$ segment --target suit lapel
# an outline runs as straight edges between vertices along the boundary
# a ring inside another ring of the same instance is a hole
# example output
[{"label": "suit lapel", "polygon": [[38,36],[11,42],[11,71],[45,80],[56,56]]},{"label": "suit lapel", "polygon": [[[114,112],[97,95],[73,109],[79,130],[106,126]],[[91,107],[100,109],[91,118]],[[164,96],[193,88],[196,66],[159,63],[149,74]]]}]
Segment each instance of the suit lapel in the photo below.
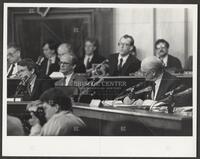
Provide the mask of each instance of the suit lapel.
[{"label": "suit lapel", "polygon": [[39,79],[38,81],[37,78],[36,78],[33,88],[31,95],[31,98],[34,96],[36,91],[37,91],[39,83]]},{"label": "suit lapel", "polygon": [[74,81],[76,76],[76,74],[72,74],[72,75],[69,81],[68,86],[73,86],[74,85]]},{"label": "suit lapel", "polygon": [[161,81],[157,94],[156,98],[155,99],[157,100],[161,99],[161,98],[164,94],[164,92],[167,92],[168,86],[167,87],[167,82],[166,73],[164,73],[162,78]]},{"label": "suit lapel", "polygon": [[132,62],[131,56],[130,54],[126,61],[122,67],[121,73],[124,74],[122,73],[126,72],[131,62]]}]

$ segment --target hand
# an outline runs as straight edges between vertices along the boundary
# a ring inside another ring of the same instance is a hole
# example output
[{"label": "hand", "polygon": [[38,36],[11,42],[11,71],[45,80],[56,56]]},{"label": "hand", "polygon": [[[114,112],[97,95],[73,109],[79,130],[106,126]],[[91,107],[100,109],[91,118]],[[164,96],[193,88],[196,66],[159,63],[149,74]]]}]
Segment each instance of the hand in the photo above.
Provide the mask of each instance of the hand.
[{"label": "hand", "polygon": [[133,106],[141,106],[143,104],[143,100],[140,99],[136,100],[133,104]]},{"label": "hand", "polygon": [[128,95],[127,97],[124,98],[123,103],[128,105],[132,105],[134,103],[135,99],[130,99]]}]

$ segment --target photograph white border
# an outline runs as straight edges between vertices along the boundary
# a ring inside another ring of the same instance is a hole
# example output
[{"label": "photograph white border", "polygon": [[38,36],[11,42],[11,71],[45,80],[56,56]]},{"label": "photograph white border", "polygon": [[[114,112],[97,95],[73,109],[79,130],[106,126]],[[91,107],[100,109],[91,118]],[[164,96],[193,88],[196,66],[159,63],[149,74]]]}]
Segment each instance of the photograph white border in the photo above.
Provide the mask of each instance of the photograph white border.
[{"label": "photograph white border", "polygon": [[[186,5],[172,4],[98,4],[91,4],[53,3],[4,3],[3,46],[3,108],[2,106],[3,114],[3,119],[2,123],[3,127],[2,132],[2,155],[5,156],[84,156],[98,156],[102,157],[112,156],[137,157],[196,157],[196,148],[197,134],[196,135],[197,116],[197,69],[197,5],[193,4]],[[104,137],[102,136],[90,137],[35,137],[24,136],[22,137],[16,137],[6,136],[7,106],[7,81],[6,76],[7,56],[6,52],[7,48],[7,13],[8,7],[56,7],[83,8],[87,7],[88,8],[169,8],[190,7],[194,9],[193,22],[193,135],[191,136],[181,137],[177,136],[171,137],[172,136],[162,137],[158,136],[154,137]]]}]

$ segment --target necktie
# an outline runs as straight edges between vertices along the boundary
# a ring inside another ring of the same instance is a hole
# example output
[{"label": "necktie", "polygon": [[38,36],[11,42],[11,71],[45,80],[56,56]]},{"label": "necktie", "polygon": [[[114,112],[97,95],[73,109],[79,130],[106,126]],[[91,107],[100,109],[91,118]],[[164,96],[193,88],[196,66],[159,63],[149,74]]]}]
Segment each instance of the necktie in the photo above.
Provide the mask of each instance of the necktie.
[{"label": "necktie", "polygon": [[10,76],[11,76],[14,69],[14,64],[11,64],[11,68],[7,76],[8,79]]},{"label": "necktie", "polygon": [[155,87],[156,83],[154,81],[152,84],[152,91],[151,98],[154,99],[155,97]]},{"label": "necktie", "polygon": [[50,66],[51,64],[51,59],[48,59],[46,71],[46,75],[48,75]]},{"label": "necktie", "polygon": [[161,61],[164,67],[166,66],[162,58],[159,58]]},{"label": "necktie", "polygon": [[30,82],[27,86],[27,90],[29,95],[31,96],[31,87]]},{"label": "necktie", "polygon": [[90,58],[88,58],[86,64],[86,69],[89,69],[90,67]]},{"label": "necktie", "polygon": [[66,81],[67,77],[65,76],[63,80],[63,86],[67,85],[66,84]]},{"label": "necktie", "polygon": [[118,67],[119,72],[122,68],[123,59],[121,58],[120,57],[120,62],[118,66]]}]

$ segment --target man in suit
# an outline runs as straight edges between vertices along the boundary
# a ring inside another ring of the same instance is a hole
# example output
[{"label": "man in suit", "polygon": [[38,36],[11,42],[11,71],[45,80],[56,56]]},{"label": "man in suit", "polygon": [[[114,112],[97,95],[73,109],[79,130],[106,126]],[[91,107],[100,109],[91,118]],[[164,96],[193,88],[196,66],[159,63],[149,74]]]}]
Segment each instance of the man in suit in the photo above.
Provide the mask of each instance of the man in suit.
[{"label": "man in suit", "polygon": [[109,70],[109,75],[112,76],[129,76],[130,73],[133,73],[139,70],[140,68],[140,62],[137,58],[136,56],[132,55],[132,51],[134,47],[134,40],[132,36],[126,34],[122,37],[120,39],[118,45],[119,53],[110,55],[108,59],[109,60],[108,64]]},{"label": "man in suit", "polygon": [[[66,54],[70,54],[74,56],[75,56],[74,52],[73,52],[71,44],[67,43],[63,43],[61,44],[60,44],[57,50],[59,59],[64,55]],[[78,61],[74,70],[75,73],[85,73],[86,71],[84,64],[79,60]]]},{"label": "man in suit", "polygon": [[98,54],[97,41],[95,39],[91,38],[87,38],[85,41],[84,52],[84,58],[83,56],[82,60],[85,66],[86,70],[86,72],[91,73],[92,69],[92,65],[94,64],[98,64],[102,63],[105,59],[104,57]]},{"label": "man in suit", "polygon": [[39,66],[39,75],[40,77],[47,76],[48,76],[53,72],[59,71],[59,57],[58,59],[56,51],[57,49],[57,44],[53,41],[50,40],[44,43],[42,48],[43,50],[44,57],[40,59]]},{"label": "man in suit", "polygon": [[179,85],[179,81],[177,77],[174,76],[169,73],[164,69],[162,61],[158,58],[154,56],[152,57],[148,57],[142,60],[141,67],[141,71],[143,72],[146,81],[150,81],[152,82],[147,82],[151,85],[151,89],[148,91],[146,91],[137,97],[140,100],[136,101],[134,100],[137,100],[133,97],[129,102],[130,96],[127,96],[124,100],[125,103],[131,103],[136,102],[140,104],[142,104],[144,99],[151,99],[157,101],[161,100],[161,99],[165,98],[165,94],[170,91],[174,89]]},{"label": "man in suit", "polygon": [[183,72],[183,69],[181,63],[179,59],[169,54],[168,53],[169,48],[169,44],[166,40],[162,39],[158,39],[155,44],[155,46],[156,56],[161,59],[162,62],[166,69],[167,70],[170,72],[175,72],[180,73],[178,72]]},{"label": "man in suit", "polygon": [[60,57],[60,63],[59,61],[60,67],[60,71],[64,76],[65,77],[55,82],[55,86],[76,86],[78,87],[83,86],[83,85],[85,81],[83,77],[74,72],[76,71],[74,71],[77,63],[77,58],[74,56],[70,54],[65,54]]},{"label": "man in suit", "polygon": [[16,45],[12,44],[14,45],[8,45],[7,54],[7,64],[8,68],[7,73],[7,78],[12,78],[16,77],[17,69],[17,62],[21,61],[21,52],[20,48]]},{"label": "man in suit", "polygon": [[36,68],[37,70],[36,64],[30,59],[24,59],[19,62],[18,63],[18,70],[17,75],[20,79],[21,80],[17,88],[15,95],[17,97],[19,96],[23,98],[23,100],[37,100],[44,91],[52,87],[53,87],[53,83],[51,79],[48,77],[43,77],[41,80],[36,73],[37,72]]}]

